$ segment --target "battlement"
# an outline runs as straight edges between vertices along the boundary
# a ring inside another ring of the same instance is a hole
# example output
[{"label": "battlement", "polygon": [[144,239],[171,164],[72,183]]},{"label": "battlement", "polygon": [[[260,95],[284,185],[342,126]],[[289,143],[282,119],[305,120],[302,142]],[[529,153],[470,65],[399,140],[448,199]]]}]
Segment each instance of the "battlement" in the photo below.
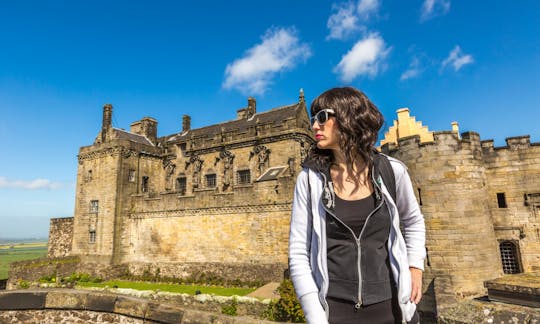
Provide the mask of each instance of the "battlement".
[{"label": "battlement", "polygon": [[[452,130],[434,131],[429,133],[432,139],[427,140],[425,134],[421,135],[420,128],[414,128],[415,123],[419,126],[414,117],[409,117],[409,109],[398,109],[398,120],[394,121],[394,124],[381,142],[380,150],[386,154],[394,154],[398,151],[407,151],[410,156],[414,150],[425,151],[425,155],[436,150],[443,150],[453,149],[457,153],[460,149],[467,148],[472,149],[477,157],[484,155],[505,154],[508,152],[522,152],[531,149],[535,149],[540,146],[540,142],[531,144],[530,135],[525,135],[506,138],[506,146],[495,147],[493,139],[482,140],[480,134],[473,131],[469,131],[459,134],[459,128],[457,122],[451,122]],[[408,130],[407,132],[396,132],[398,125]],[[422,127],[427,130],[427,125]],[[402,134],[410,134],[405,136]]]}]

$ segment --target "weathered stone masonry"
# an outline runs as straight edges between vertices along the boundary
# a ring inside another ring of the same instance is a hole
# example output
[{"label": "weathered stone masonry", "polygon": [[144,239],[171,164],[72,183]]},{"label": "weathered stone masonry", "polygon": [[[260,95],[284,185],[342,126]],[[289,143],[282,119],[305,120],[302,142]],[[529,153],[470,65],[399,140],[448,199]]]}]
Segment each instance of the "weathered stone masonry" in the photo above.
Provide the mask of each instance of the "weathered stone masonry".
[{"label": "weathered stone masonry", "polygon": [[[288,229],[294,183],[312,139],[303,94],[297,103],[257,114],[255,99],[249,98],[247,107],[239,110],[236,120],[191,130],[191,118],[184,114],[181,132],[157,138],[157,122],[148,116],[133,124],[129,132],[111,127],[112,105],[104,106],[103,124],[94,144],[80,148],[71,252],[66,246],[68,234],[54,227],[61,223],[68,230],[70,221],[53,221],[49,255],[79,255],[83,264],[92,265],[97,269],[122,266],[137,274],[149,271],[165,276],[186,277],[206,271],[223,278],[250,280],[280,280],[287,265]],[[426,221],[428,256],[424,278],[424,296],[420,309],[426,313],[436,313],[440,307],[451,304],[458,298],[485,294],[484,281],[509,273],[540,271],[540,255],[540,143],[530,143],[530,136],[508,138],[505,147],[494,147],[492,140],[481,141],[479,134],[472,132],[459,133],[458,124],[453,122],[451,131],[432,132],[409,115],[408,109],[400,109],[396,121],[383,142],[382,151],[403,161],[407,166]],[[61,233],[66,236],[62,239],[55,238]]]},{"label": "weathered stone masonry", "polygon": [[184,114],[180,133],[157,138],[157,121],[148,117],[132,124],[130,132],[112,127],[112,105],[105,105],[103,109],[103,124],[94,144],[80,148],[72,242],[70,254],[80,256],[82,262],[110,265],[126,265],[133,274],[149,271],[170,277],[185,277],[201,271],[204,264],[213,265],[206,270],[217,276],[244,276],[244,280],[280,280],[287,268],[287,252],[288,230],[294,183],[300,164],[312,142],[305,102],[302,93],[297,103],[257,114],[255,98],[248,98],[248,107],[238,110],[237,120],[191,130],[191,118]]}]

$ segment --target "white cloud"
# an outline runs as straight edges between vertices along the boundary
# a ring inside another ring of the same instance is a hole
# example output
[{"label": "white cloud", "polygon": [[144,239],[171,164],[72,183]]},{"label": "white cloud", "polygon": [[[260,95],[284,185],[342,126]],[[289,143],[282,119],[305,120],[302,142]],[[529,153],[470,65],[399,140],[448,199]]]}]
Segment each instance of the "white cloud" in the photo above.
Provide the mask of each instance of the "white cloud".
[{"label": "white cloud", "polygon": [[358,18],[355,11],[356,9],[354,5],[350,3],[338,4],[340,5],[334,4],[331,9],[336,12],[331,15],[328,20],[327,25],[331,33],[326,37],[327,40],[332,39],[337,39],[341,40],[346,38],[355,32],[361,29],[358,23]]},{"label": "white cloud", "polygon": [[420,60],[416,57],[414,57],[409,65],[408,69],[404,72],[402,74],[400,78],[401,81],[416,77],[422,73],[422,69],[421,67]]},{"label": "white cloud", "polygon": [[449,0],[424,0],[421,11],[421,15],[420,20],[425,21],[437,16],[446,14],[449,10],[451,4]]},{"label": "white cloud", "polygon": [[377,75],[379,71],[383,66],[384,60],[390,51],[390,48],[387,47],[383,39],[377,33],[372,33],[365,38],[357,42],[350,51],[343,56],[341,61],[334,69],[335,73],[339,74],[340,79],[345,82],[349,82],[361,75],[367,75],[373,77]]},{"label": "white cloud", "polygon": [[357,7],[357,11],[360,16],[365,20],[369,19],[370,16],[378,11],[380,5],[380,1],[378,0],[360,0],[358,3]]},{"label": "white cloud", "polygon": [[380,0],[360,0],[355,4],[354,2],[334,3],[332,6],[332,11],[333,13],[329,18],[327,22],[327,26],[330,31],[329,35],[325,38],[328,40],[333,39],[343,40],[360,31],[364,31],[368,28],[360,23],[363,22],[367,22],[372,15],[376,14],[380,5]]},{"label": "white cloud", "polygon": [[453,66],[455,71],[457,71],[461,69],[464,65],[473,63],[474,61],[473,57],[471,55],[467,54],[463,54],[459,45],[456,45],[452,51],[450,52],[448,57],[442,62],[442,66],[443,68],[450,64]]},{"label": "white cloud", "polygon": [[37,179],[29,181],[21,180],[10,180],[4,177],[0,177],[0,188],[24,189],[27,190],[50,189],[57,189],[62,187],[62,183],[53,182],[47,179]]},{"label": "white cloud", "polygon": [[276,74],[293,68],[299,63],[307,60],[311,55],[311,50],[308,44],[301,43],[294,28],[271,28],[262,36],[262,42],[247,50],[244,56],[227,65],[225,72],[225,80],[222,85],[226,89],[236,89],[245,94],[251,95],[262,94],[267,90]]}]

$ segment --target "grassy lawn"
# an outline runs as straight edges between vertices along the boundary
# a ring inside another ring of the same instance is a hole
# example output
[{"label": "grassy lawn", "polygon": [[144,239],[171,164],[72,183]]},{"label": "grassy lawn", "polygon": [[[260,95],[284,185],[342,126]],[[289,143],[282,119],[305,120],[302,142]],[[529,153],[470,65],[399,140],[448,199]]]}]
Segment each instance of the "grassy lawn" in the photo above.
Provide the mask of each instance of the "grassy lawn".
[{"label": "grassy lawn", "polygon": [[0,245],[0,279],[6,279],[8,275],[9,264],[12,262],[26,260],[34,259],[44,257],[47,255],[47,245],[46,241],[41,243],[24,243],[4,244]]},{"label": "grassy lawn", "polygon": [[158,289],[162,291],[178,293],[184,293],[194,295],[197,289],[204,294],[213,294],[221,296],[234,296],[232,295],[242,296],[246,295],[254,291],[254,288],[229,288],[210,286],[181,285],[177,284],[154,283],[142,282],[119,281],[107,281],[102,283],[80,282],[76,285],[84,287],[103,287],[107,286],[111,288],[115,286],[119,288],[127,288],[139,290],[154,290]]}]

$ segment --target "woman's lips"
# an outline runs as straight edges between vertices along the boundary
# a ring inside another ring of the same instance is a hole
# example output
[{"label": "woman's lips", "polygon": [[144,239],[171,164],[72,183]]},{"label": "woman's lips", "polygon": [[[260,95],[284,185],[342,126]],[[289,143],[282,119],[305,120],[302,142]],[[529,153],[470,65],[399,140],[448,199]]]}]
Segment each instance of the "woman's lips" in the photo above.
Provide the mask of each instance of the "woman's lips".
[{"label": "woman's lips", "polygon": [[315,139],[320,140],[318,139],[322,139],[323,136],[319,134],[316,134],[315,137]]}]

